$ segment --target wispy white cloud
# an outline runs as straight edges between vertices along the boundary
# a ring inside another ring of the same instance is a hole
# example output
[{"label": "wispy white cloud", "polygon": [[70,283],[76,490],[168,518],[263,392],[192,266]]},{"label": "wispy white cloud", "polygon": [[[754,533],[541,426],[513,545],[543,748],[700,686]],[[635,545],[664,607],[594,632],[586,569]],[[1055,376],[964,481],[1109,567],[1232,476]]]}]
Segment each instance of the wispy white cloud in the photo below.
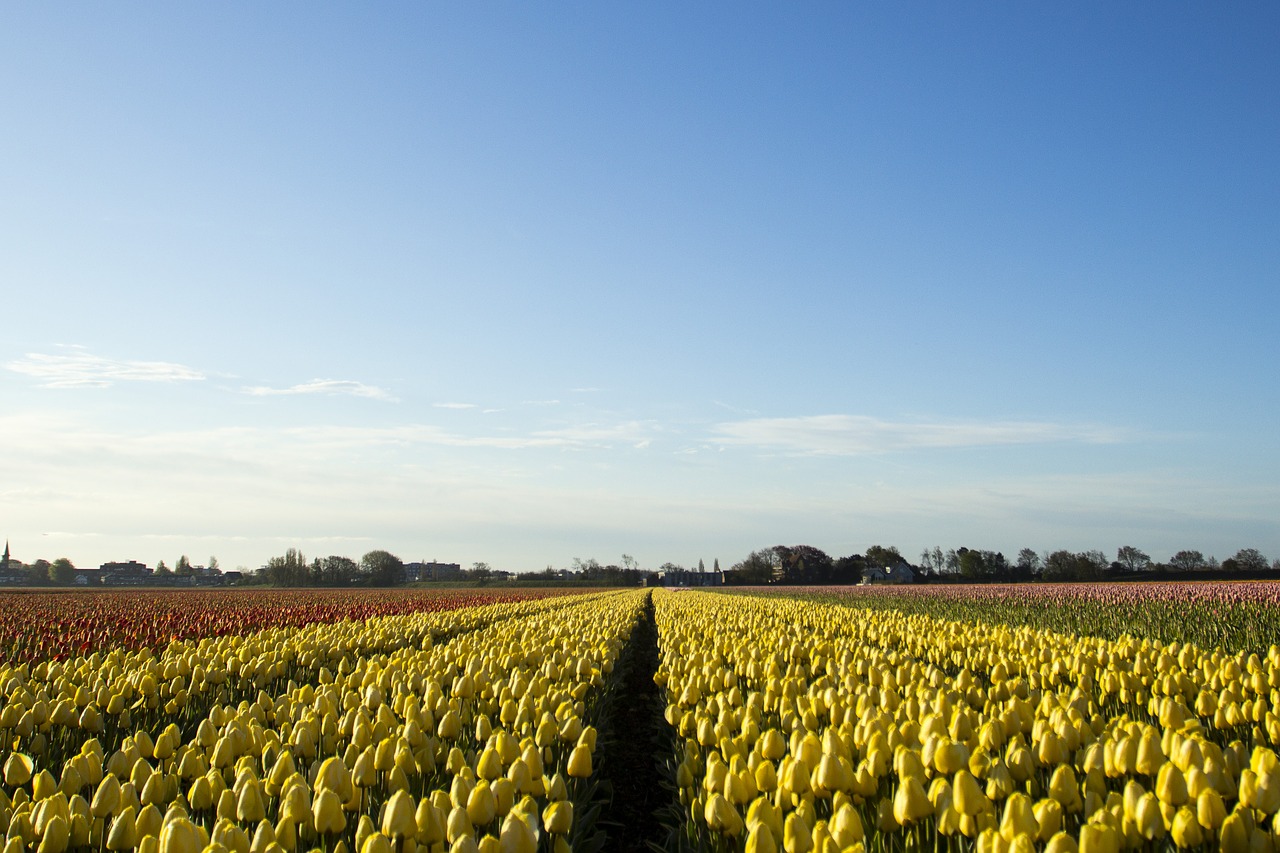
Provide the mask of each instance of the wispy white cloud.
[{"label": "wispy white cloud", "polygon": [[713,430],[714,437],[723,444],[753,447],[803,455],[851,456],[908,450],[1073,442],[1099,444],[1120,442],[1128,437],[1123,430],[1095,425],[1024,421],[965,422],[897,422],[856,415],[824,415],[820,416],[749,419],[718,424]]},{"label": "wispy white cloud", "polygon": [[440,402],[432,404],[436,408],[459,410],[464,410],[477,408],[476,404],[460,402]]},{"label": "wispy white cloud", "polygon": [[305,395],[315,394],[334,395],[346,395],[392,402],[398,401],[391,393],[384,389],[352,380],[317,379],[309,382],[283,388],[275,388],[264,386],[244,387],[243,392],[252,396]]},{"label": "wispy white cloud", "polygon": [[154,361],[132,361],[116,360],[94,355],[78,347],[67,347],[75,351],[65,354],[29,353],[4,365],[8,370],[36,378],[44,388],[106,388],[117,382],[180,382],[205,380],[205,373],[182,364]]}]

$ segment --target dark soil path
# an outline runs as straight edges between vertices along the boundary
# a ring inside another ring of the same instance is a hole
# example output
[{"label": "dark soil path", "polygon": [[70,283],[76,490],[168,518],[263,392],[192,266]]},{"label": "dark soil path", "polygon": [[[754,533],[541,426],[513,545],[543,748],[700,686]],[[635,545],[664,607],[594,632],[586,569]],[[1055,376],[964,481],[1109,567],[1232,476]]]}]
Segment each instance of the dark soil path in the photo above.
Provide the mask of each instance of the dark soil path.
[{"label": "dark soil path", "polygon": [[660,688],[652,681],[658,665],[657,631],[651,594],[646,600],[645,611],[630,637],[628,655],[620,699],[614,711],[612,733],[602,767],[612,788],[612,804],[602,825],[608,835],[604,850],[628,853],[653,850],[649,845],[663,842],[662,825],[656,816],[671,801],[671,792],[662,785],[659,746],[666,723],[663,717],[665,702]]}]

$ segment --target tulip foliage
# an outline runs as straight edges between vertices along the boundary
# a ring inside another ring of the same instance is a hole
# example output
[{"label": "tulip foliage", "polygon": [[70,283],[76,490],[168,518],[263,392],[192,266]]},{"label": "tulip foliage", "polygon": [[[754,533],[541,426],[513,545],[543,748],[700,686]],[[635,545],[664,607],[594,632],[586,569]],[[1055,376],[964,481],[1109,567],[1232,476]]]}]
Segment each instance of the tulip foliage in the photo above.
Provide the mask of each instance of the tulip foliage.
[{"label": "tulip foliage", "polygon": [[0,665],[0,826],[6,827],[3,852],[136,851],[143,853],[424,853],[428,851],[530,851],[591,847],[597,714],[610,697],[614,667],[643,611],[644,593],[633,591],[510,600],[449,609],[434,607],[339,621],[320,618],[221,635],[184,636],[155,647],[123,645],[82,654],[78,650]]},{"label": "tulip foliage", "polygon": [[661,657],[655,679],[664,690],[674,746],[670,772],[681,802],[668,847],[685,849],[769,851],[897,850],[1068,851],[1173,850],[1271,851],[1280,848],[1280,717],[1280,648],[1232,651],[1123,635],[1109,639],[981,620],[963,621],[887,607],[787,597],[658,591],[654,599]]}]

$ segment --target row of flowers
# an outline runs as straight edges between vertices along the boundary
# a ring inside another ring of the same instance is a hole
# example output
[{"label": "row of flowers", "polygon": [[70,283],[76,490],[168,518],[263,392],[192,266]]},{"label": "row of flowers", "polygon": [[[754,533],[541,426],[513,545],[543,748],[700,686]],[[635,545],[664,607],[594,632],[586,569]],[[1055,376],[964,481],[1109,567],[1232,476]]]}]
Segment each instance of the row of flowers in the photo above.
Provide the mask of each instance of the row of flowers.
[{"label": "row of flowers", "polygon": [[339,590],[125,590],[6,594],[0,614],[0,662],[37,662],[51,658],[62,659],[96,650],[120,646],[133,649],[162,647],[176,639],[195,639],[249,633],[271,627],[289,627],[412,613],[445,611],[500,601],[516,601],[556,594],[548,591],[480,592],[473,590],[419,590],[391,589]]},{"label": "row of flowers", "polygon": [[821,601],[840,602],[862,609],[916,613],[953,621],[977,621],[1045,629],[1062,633],[1118,639],[1126,634],[1167,642],[1192,642],[1206,649],[1215,647],[1264,653],[1272,643],[1280,642],[1280,582],[1157,582],[1090,584],[949,584],[772,589],[747,593],[806,597]]}]

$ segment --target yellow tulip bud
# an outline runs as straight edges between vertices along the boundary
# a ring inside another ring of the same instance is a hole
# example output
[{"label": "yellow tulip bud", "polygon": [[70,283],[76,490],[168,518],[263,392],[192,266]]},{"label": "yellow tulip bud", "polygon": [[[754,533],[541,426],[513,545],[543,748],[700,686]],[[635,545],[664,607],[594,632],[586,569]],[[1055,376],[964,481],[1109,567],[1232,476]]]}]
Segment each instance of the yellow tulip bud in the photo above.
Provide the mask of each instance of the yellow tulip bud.
[{"label": "yellow tulip bud", "polygon": [[1078,846],[1076,840],[1065,832],[1059,832],[1052,836],[1046,845],[1044,853],[1078,853]]},{"label": "yellow tulip bud", "polygon": [[138,838],[136,824],[136,812],[133,806],[126,806],[112,821],[107,838],[107,849],[114,851],[132,850],[137,846]]},{"label": "yellow tulip bud", "polygon": [[1049,788],[1049,796],[1058,802],[1066,813],[1079,813],[1083,807],[1076,777],[1070,765],[1062,764],[1056,767],[1051,777]]},{"label": "yellow tulip bud", "polygon": [[147,836],[159,836],[163,822],[163,816],[155,805],[148,804],[142,807],[137,813],[136,826],[139,843]]},{"label": "yellow tulip bud", "polygon": [[499,835],[499,845],[500,853],[536,853],[538,846],[538,841],[533,829],[523,818],[521,811],[513,809],[503,821]]},{"label": "yellow tulip bud", "polygon": [[572,751],[566,765],[566,771],[569,776],[576,778],[589,778],[592,773],[592,758],[590,750],[584,745],[577,745]]},{"label": "yellow tulip bud", "polygon": [[312,815],[316,832],[322,835],[335,835],[340,833],[346,828],[346,820],[343,810],[342,801],[336,793],[332,790],[325,788],[317,791],[312,803]]},{"label": "yellow tulip bud", "polygon": [[953,799],[953,804],[957,811],[965,815],[973,816],[984,810],[989,801],[985,796],[972,775],[966,770],[961,770],[956,773],[952,783]]},{"label": "yellow tulip bud", "polygon": [[1012,843],[1017,836],[1024,835],[1034,838],[1038,835],[1040,828],[1034,813],[1032,802],[1027,795],[1020,793],[1014,793],[1008,797],[1005,803],[999,834],[1008,842]]},{"label": "yellow tulip bud", "polygon": [[400,839],[414,835],[417,831],[417,824],[415,816],[416,806],[412,797],[404,791],[397,791],[391,795],[386,804],[381,826],[382,834],[389,838],[396,838]]},{"label": "yellow tulip bud", "polygon": [[746,853],[778,853],[778,847],[773,834],[768,827],[763,824],[757,824],[754,828],[750,829],[745,847]]},{"label": "yellow tulip bud", "polygon": [[249,853],[250,845],[249,839],[245,831],[229,819],[221,819],[216,822],[211,841],[219,845],[230,853]]},{"label": "yellow tulip bud", "polygon": [[848,848],[864,841],[865,837],[864,828],[859,814],[850,804],[846,803],[838,808],[828,823],[828,827],[834,840],[841,850]]},{"label": "yellow tulip bud", "polygon": [[1100,823],[1087,823],[1080,828],[1078,849],[1080,853],[1119,853],[1121,837],[1115,828]]},{"label": "yellow tulip bud", "polygon": [[468,796],[466,803],[466,813],[472,824],[476,826],[485,826],[493,820],[497,812],[495,799],[489,783],[481,778],[475,785]]},{"label": "yellow tulip bud", "polygon": [[1165,833],[1165,826],[1161,806],[1154,794],[1148,792],[1141,795],[1137,801],[1132,818],[1140,835],[1147,840],[1153,840],[1163,837]]},{"label": "yellow tulip bud", "polygon": [[194,824],[184,818],[179,818],[170,821],[161,828],[159,836],[158,848],[160,853],[200,853],[205,845]]},{"label": "yellow tulip bud", "polygon": [[449,813],[446,824],[446,837],[452,846],[461,838],[472,838],[474,828],[467,814],[465,807],[456,806]]},{"label": "yellow tulip bud", "polygon": [[1188,801],[1188,792],[1186,782],[1181,770],[1171,762],[1165,762],[1159,769],[1156,786],[1156,794],[1162,802],[1175,806],[1180,806]]},{"label": "yellow tulip bud", "polygon": [[893,804],[893,815],[896,822],[901,825],[908,825],[933,814],[933,807],[928,798],[919,779],[914,777],[909,777],[901,781],[895,793]]},{"label": "yellow tulip bud", "polygon": [[243,823],[257,823],[265,818],[266,811],[259,784],[256,780],[245,783],[237,799],[236,810],[237,820]]},{"label": "yellow tulip bud", "polygon": [[542,813],[543,825],[547,832],[555,834],[568,834],[572,828],[573,820],[573,806],[571,802],[565,801],[549,803]]},{"label": "yellow tulip bud", "polygon": [[4,784],[16,789],[20,785],[26,785],[31,778],[34,765],[30,757],[18,752],[9,753],[9,758],[4,763]]},{"label": "yellow tulip bud", "polygon": [[1219,848],[1222,853],[1247,853],[1250,849],[1250,834],[1249,829],[1239,812],[1233,812],[1223,820],[1219,836]]},{"label": "yellow tulip bud", "polygon": [[1195,813],[1185,806],[1179,809],[1173,820],[1170,834],[1176,844],[1180,847],[1196,847],[1204,842],[1204,836],[1203,829],[1197,821]]},{"label": "yellow tulip bud", "polygon": [[744,824],[741,817],[733,806],[723,795],[716,793],[709,798],[704,809],[704,819],[710,828],[729,836],[734,837],[742,833],[744,829]]},{"label": "yellow tulip bud", "polygon": [[1063,810],[1060,803],[1056,800],[1051,798],[1045,798],[1036,803],[1032,810],[1039,827],[1037,837],[1042,841],[1048,841],[1055,835],[1063,829]]},{"label": "yellow tulip bud", "polygon": [[38,849],[38,853],[65,853],[70,839],[70,830],[67,819],[60,815],[54,815],[45,825],[41,842]]},{"label": "yellow tulip bud", "polygon": [[1166,759],[1158,732],[1152,728],[1148,728],[1142,736],[1137,749],[1136,768],[1137,772],[1146,775],[1155,776]]},{"label": "yellow tulip bud", "polygon": [[94,795],[91,808],[92,815],[96,818],[104,818],[117,812],[121,806],[121,792],[119,782],[115,776],[109,775],[104,775]]},{"label": "yellow tulip bud", "polygon": [[783,846],[786,853],[808,853],[813,847],[811,830],[808,824],[795,811],[787,815],[784,826],[784,833]]}]

